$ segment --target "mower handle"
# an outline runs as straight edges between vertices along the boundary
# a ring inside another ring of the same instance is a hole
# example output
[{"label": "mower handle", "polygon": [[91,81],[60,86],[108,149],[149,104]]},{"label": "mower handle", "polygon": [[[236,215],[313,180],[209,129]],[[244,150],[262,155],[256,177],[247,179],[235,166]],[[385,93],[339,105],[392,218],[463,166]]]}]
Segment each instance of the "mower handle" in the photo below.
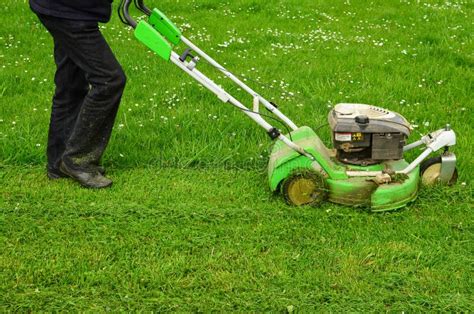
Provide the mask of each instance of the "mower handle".
[{"label": "mower handle", "polygon": [[129,8],[132,1],[133,0],[122,0],[120,3],[118,11],[119,16],[122,22],[136,29],[137,23],[130,15],[129,12]]},{"label": "mower handle", "polygon": [[149,16],[151,14],[151,10],[145,5],[143,0],[135,0],[135,4],[137,8],[145,14]]},{"label": "mower handle", "polygon": [[145,5],[143,0],[121,0],[118,11],[120,19],[126,24],[130,25],[131,27],[136,28],[137,24],[137,22],[130,16],[129,9],[132,2],[133,1],[135,7],[145,14],[149,16],[151,14],[151,10]]}]

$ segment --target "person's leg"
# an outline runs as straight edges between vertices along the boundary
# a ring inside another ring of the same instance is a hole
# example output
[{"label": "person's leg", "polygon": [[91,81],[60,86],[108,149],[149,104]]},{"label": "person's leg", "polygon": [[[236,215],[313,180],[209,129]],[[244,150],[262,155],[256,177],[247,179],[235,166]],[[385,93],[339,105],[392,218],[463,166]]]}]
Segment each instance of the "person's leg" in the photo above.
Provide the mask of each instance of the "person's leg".
[{"label": "person's leg", "polygon": [[70,169],[87,172],[94,173],[109,140],[120,101],[126,81],[125,74],[99,30],[97,23],[92,22],[72,21],[41,16],[40,19],[58,43],[60,43],[66,54],[85,74],[86,79],[91,88],[85,97],[78,114],[77,119],[65,148],[65,152],[62,158],[63,163]]},{"label": "person's leg", "polygon": [[54,47],[54,58],[57,68],[54,79],[56,87],[54,95],[48,136],[47,155],[48,163],[47,167],[48,175],[51,179],[62,177],[59,166],[66,147],[66,143],[69,139],[77,119],[78,114],[85,97],[89,91],[89,85],[85,77],[85,73],[70,59],[62,48],[60,43],[55,40]]}]

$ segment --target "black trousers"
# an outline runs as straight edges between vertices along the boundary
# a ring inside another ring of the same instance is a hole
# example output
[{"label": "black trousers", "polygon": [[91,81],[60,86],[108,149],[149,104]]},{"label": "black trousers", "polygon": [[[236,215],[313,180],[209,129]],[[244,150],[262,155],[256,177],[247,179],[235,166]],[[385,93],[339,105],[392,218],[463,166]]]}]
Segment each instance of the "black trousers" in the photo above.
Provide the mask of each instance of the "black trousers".
[{"label": "black trousers", "polygon": [[68,20],[42,15],[38,15],[41,22],[47,29],[54,39],[54,57],[57,68],[55,76],[55,82],[56,88],[53,100],[47,147],[48,169],[57,170],[62,160],[69,168],[91,172],[95,171],[108,144],[126,81],[125,74],[99,29],[98,22]]}]

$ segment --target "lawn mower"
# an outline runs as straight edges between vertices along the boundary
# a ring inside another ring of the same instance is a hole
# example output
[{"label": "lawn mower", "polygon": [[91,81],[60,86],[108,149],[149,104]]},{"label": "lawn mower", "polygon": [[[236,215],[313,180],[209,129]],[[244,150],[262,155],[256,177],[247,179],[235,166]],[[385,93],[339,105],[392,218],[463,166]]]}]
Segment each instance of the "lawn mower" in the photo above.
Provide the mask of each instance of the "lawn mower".
[{"label": "lawn mower", "polygon": [[[217,96],[219,100],[234,106],[264,129],[274,142],[268,167],[268,174],[270,189],[275,192],[281,192],[291,205],[317,205],[326,200],[334,203],[368,208],[372,211],[387,211],[403,207],[416,198],[420,184],[453,184],[457,179],[456,156],[448,149],[456,144],[456,135],[449,125],[426,135],[411,144],[406,144],[413,128],[402,115],[373,105],[345,103],[336,105],[329,113],[328,121],[332,131],[333,148],[326,147],[312,128],[305,126],[298,126],[279,110],[277,106],[255,91],[185,37],[176,25],[157,9],[150,10],[141,0],[122,0],[119,7],[119,16],[124,23],[134,28],[135,37],[164,60],[171,62]],[[253,99],[251,110],[197,68],[202,59],[235,83]],[[404,153],[420,146],[424,147],[420,155],[410,162],[404,160]],[[147,17],[138,22],[129,15],[129,8],[132,3]],[[278,119],[289,128],[286,134],[268,122],[268,115]],[[174,49],[181,42],[187,47],[182,54],[175,53]],[[261,107],[267,108],[269,114],[260,112]],[[431,154],[439,151],[438,156],[429,158]]]}]

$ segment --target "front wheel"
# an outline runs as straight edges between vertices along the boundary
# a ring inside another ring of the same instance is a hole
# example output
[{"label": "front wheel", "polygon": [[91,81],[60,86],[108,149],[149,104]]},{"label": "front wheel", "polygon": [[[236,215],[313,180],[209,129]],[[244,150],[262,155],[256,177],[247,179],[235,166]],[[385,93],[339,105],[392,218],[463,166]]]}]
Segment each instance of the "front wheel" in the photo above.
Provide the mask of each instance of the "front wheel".
[{"label": "front wheel", "polygon": [[[433,185],[438,183],[441,172],[442,162],[440,155],[439,157],[434,157],[426,160],[421,164],[420,169],[421,180],[424,185]],[[452,185],[456,183],[458,178],[458,174],[457,169],[455,169],[452,176],[448,181],[447,185]]]},{"label": "front wheel", "polygon": [[326,186],[326,182],[323,176],[317,173],[307,170],[302,170],[295,172],[285,179],[282,185],[282,192],[288,204],[296,206],[300,206],[307,205],[316,206],[323,202],[327,198],[328,190]]}]

